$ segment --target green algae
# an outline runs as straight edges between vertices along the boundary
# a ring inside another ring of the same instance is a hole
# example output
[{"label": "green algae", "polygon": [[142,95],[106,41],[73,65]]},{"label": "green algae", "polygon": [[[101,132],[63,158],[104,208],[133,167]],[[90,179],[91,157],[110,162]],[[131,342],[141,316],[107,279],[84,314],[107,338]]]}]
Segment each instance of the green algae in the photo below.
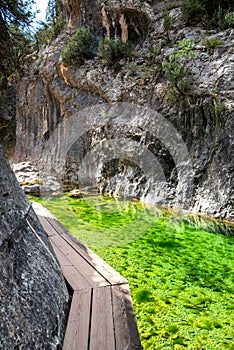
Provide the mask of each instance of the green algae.
[{"label": "green algae", "polygon": [[197,227],[189,218],[168,211],[156,209],[152,211],[148,210],[138,202],[126,202],[112,198],[107,198],[99,196],[90,196],[82,199],[71,199],[67,197],[48,199],[37,199],[44,205],[79,239],[86,244],[124,276],[129,282],[143,348],[151,350],[164,349],[199,349],[212,350],[233,349],[234,327],[234,238],[227,236],[210,232],[206,221],[206,230]]}]

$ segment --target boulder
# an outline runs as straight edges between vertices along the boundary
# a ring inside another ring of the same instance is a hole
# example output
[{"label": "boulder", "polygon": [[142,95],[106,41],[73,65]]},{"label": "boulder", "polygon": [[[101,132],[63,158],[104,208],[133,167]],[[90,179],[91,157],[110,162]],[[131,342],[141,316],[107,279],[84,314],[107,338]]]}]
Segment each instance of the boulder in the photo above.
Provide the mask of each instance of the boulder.
[{"label": "boulder", "polygon": [[57,195],[61,194],[62,188],[61,184],[56,177],[51,175],[47,176],[41,171],[29,162],[20,162],[22,163],[17,163],[12,166],[14,172],[16,176],[17,181],[21,184],[22,188],[26,194],[41,195],[53,194]]},{"label": "boulder", "polygon": [[0,348],[4,350],[13,349],[61,349],[66,325],[69,295],[60,268],[47,236],[39,222],[37,217],[19,185],[4,155],[2,146],[0,146],[0,260],[1,267],[0,274],[0,308],[1,312],[0,333]]}]

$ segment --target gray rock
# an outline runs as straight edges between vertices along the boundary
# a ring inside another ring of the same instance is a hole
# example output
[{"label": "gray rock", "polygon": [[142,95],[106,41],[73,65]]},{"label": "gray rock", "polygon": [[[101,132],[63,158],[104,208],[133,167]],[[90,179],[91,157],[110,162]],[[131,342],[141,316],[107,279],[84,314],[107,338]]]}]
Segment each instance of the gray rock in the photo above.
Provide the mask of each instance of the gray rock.
[{"label": "gray rock", "polygon": [[0,348],[4,350],[15,349],[39,350],[52,349],[61,349],[64,336],[68,306],[68,292],[58,263],[46,234],[42,228],[29,202],[26,198],[4,156],[2,147],[0,146],[0,258],[1,269],[0,274],[0,309],[1,313],[0,332]]},{"label": "gray rock", "polygon": [[55,176],[49,175],[48,176],[42,172],[38,171],[40,170],[34,166],[29,162],[21,162],[23,163],[12,164],[12,168],[16,176],[17,180],[22,186],[22,188],[26,194],[34,194],[38,195],[53,194],[55,193],[56,195],[61,194],[62,190],[62,185]]},{"label": "gray rock", "polygon": [[[158,146],[158,139],[147,140],[144,130],[139,130],[138,125],[129,129],[108,123],[104,127],[95,125],[95,115],[88,131],[66,152],[69,138],[73,139],[73,134],[82,129],[85,122],[83,118],[83,110],[106,102],[110,105],[125,102],[135,105],[146,106],[163,115],[178,131],[187,147],[195,174],[194,179],[193,196],[189,206],[191,210],[231,219],[233,215],[231,189],[233,178],[233,166],[232,145],[234,117],[233,82],[234,63],[233,58],[233,28],[220,32],[204,30],[200,24],[196,27],[185,27],[180,15],[180,8],[182,1],[152,1],[128,0],[118,1],[114,0],[85,2],[81,7],[75,0],[66,0],[64,3],[68,21],[66,28],[49,47],[43,49],[38,58],[30,67],[18,86],[16,161],[28,161],[38,166],[39,170],[66,181],[75,181],[75,187],[79,186],[78,174],[82,161],[89,152],[100,143],[120,136],[138,141],[152,151],[157,161],[161,162],[168,184],[165,188],[168,205],[176,205],[175,197],[185,199],[186,182],[181,182],[178,188],[176,176],[177,169],[165,145]],[[90,25],[99,41],[103,28],[106,33],[118,33],[121,37],[129,35],[135,43],[135,53],[132,61],[126,62],[118,73],[102,65],[97,57],[88,61],[80,67],[64,66],[61,61],[61,51],[76,28],[77,22],[82,25]],[[179,42],[184,38],[194,41],[196,57],[187,64],[195,80],[191,93],[188,97],[178,95],[176,99],[171,101],[167,82],[160,72],[160,63],[169,56],[173,49],[171,43],[166,44],[162,12],[166,8],[174,19],[169,35],[172,42]],[[123,192],[115,175],[119,173],[123,164],[109,162],[110,170],[99,167],[100,188],[116,194],[116,182],[121,193]],[[132,178],[126,180],[133,196],[142,196],[152,184],[151,179],[146,185],[137,168],[129,162],[123,165],[132,173]],[[202,37],[209,39],[217,36],[226,43],[209,54],[202,42]],[[75,128],[68,130],[70,120],[75,116],[76,120]],[[48,141],[52,145],[49,153],[45,154]],[[136,122],[140,125],[142,121],[140,117]],[[112,168],[116,168],[116,174],[112,174]],[[99,165],[104,164],[104,156]],[[69,135],[66,141],[64,135]],[[130,24],[126,30],[126,23]]]},{"label": "gray rock", "polygon": [[24,162],[20,163],[14,164],[13,163],[12,168],[16,176],[17,180],[20,184],[26,184],[31,185],[39,183],[39,170],[29,162]]}]

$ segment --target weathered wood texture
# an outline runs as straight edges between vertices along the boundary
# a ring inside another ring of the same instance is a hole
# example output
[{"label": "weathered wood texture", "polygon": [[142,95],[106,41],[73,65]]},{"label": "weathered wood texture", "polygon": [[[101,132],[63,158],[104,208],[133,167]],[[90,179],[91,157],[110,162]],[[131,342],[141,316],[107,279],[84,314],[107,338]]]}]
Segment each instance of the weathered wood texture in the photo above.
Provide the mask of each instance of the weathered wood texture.
[{"label": "weathered wood texture", "polygon": [[34,209],[51,242],[52,246],[61,266],[65,279],[73,291],[73,295],[71,305],[63,347],[64,350],[140,350],[141,346],[128,283],[125,279],[110,266],[68,232],[56,219],[53,215],[40,205],[33,204]]}]

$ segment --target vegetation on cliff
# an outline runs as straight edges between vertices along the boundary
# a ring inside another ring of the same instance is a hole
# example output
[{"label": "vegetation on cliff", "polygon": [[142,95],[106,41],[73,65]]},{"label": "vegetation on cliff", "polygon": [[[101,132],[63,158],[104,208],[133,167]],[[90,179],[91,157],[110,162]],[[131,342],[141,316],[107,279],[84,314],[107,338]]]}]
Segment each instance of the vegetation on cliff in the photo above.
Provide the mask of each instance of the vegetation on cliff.
[{"label": "vegetation on cliff", "polygon": [[15,83],[24,70],[25,60],[29,64],[31,60],[28,55],[33,51],[33,45],[29,34],[26,29],[30,24],[33,19],[32,7],[34,0],[23,1],[21,0],[1,0],[0,3],[0,137],[1,143],[5,146],[8,155],[12,155],[15,141],[15,110],[16,98]]},{"label": "vegetation on cliff", "polygon": [[12,72],[19,69],[22,62],[22,57],[27,55],[29,42],[28,37],[25,31],[25,28],[30,25],[33,19],[32,6],[34,0],[23,1],[21,0],[14,1],[12,0],[8,1],[4,0],[0,0],[0,58],[1,64],[0,69],[1,77],[7,78]]},{"label": "vegetation on cliff", "polygon": [[207,0],[196,0],[194,1],[190,0],[186,0],[182,6],[182,12],[183,18],[187,25],[192,25],[197,23],[202,22],[204,26],[209,27],[213,27],[221,29],[224,29],[234,25],[233,15],[234,7],[232,0],[223,0],[225,1],[215,0],[211,1]]},{"label": "vegetation on cliff", "polygon": [[61,52],[62,57],[62,61],[66,64],[73,64],[78,66],[83,64],[87,58],[88,59],[93,58],[94,54],[95,38],[91,31],[89,27],[82,27],[76,30],[76,32],[69,41],[65,49]]}]

